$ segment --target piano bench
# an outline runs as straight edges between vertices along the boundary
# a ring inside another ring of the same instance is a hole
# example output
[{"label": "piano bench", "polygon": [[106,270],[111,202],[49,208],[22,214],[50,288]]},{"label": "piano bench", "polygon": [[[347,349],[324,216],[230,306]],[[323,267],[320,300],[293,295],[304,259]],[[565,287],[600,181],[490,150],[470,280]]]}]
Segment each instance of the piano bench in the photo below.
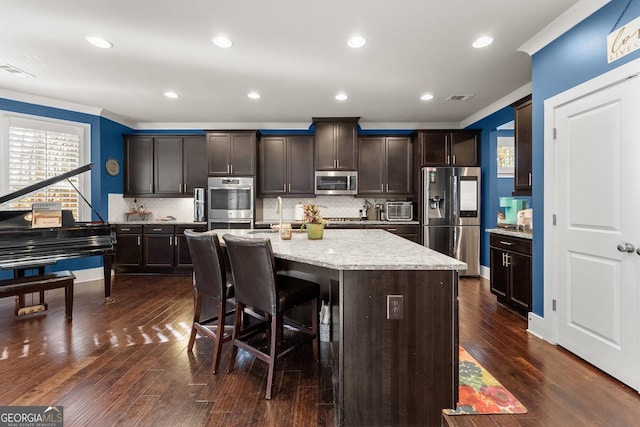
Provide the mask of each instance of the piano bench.
[{"label": "piano bench", "polygon": [[0,280],[0,298],[11,296],[17,296],[21,297],[27,293],[40,293],[41,297],[41,305],[43,302],[43,291],[65,287],[65,317],[68,323],[72,321],[74,275],[69,271],[66,270],[43,275],[20,277],[12,279]]}]

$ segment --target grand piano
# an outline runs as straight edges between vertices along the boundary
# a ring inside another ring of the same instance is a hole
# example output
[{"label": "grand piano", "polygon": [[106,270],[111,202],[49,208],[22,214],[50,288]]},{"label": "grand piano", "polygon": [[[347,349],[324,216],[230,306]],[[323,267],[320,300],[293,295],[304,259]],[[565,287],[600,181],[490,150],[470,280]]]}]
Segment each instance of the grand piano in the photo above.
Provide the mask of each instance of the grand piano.
[{"label": "grand piano", "polygon": [[[32,228],[31,210],[10,210],[0,211],[0,269],[13,271],[14,279],[22,278],[30,270],[37,270],[39,274],[44,274],[45,266],[54,264],[58,261],[66,259],[91,256],[103,256],[105,302],[111,302],[111,269],[114,257],[115,231],[79,192],[80,195],[96,214],[100,218],[100,222],[75,222],[71,212],[66,210],[62,212],[62,227]],[[0,197],[0,205],[91,169],[93,162],[84,166],[37,183],[7,195]]]}]

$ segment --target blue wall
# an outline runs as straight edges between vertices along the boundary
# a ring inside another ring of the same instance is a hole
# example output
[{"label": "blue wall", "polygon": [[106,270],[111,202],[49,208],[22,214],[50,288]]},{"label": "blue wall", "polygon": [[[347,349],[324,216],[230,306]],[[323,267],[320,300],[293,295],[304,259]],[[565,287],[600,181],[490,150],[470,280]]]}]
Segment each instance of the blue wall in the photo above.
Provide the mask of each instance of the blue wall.
[{"label": "blue wall", "polygon": [[[121,194],[123,187],[123,172],[114,177],[109,176],[105,170],[104,164],[107,159],[112,158],[116,159],[123,165],[123,134],[132,132],[132,129],[102,117],[89,114],[48,107],[0,98],[0,110],[50,118],[65,120],[90,125],[91,133],[91,152],[90,157],[95,166],[90,170],[92,187],[90,200],[93,206],[106,221],[108,214],[108,193],[115,193]],[[49,269],[53,272],[66,269],[78,270],[102,266],[102,257],[89,257],[62,261]],[[0,271],[0,279],[11,277],[11,271]],[[98,220],[94,212],[91,219]]]},{"label": "blue wall", "polygon": [[[640,57],[640,51],[636,51],[610,64],[607,64],[606,39],[627,4],[629,0],[613,0],[601,9],[547,46],[532,56],[533,140],[533,204],[540,213],[544,207],[544,120],[544,100]],[[534,215],[533,254],[533,313],[543,316],[544,287],[543,278],[543,215]],[[640,16],[640,2],[636,1],[631,4],[619,23],[624,24]]]}]

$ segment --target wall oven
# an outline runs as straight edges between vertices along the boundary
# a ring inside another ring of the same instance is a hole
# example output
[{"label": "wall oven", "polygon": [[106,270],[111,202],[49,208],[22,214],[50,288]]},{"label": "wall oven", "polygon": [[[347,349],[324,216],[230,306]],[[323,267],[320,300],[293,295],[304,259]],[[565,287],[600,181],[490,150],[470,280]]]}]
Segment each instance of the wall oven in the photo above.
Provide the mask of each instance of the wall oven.
[{"label": "wall oven", "polygon": [[254,187],[254,178],[250,177],[208,177],[208,229],[252,228],[254,220],[254,202],[255,198]]}]

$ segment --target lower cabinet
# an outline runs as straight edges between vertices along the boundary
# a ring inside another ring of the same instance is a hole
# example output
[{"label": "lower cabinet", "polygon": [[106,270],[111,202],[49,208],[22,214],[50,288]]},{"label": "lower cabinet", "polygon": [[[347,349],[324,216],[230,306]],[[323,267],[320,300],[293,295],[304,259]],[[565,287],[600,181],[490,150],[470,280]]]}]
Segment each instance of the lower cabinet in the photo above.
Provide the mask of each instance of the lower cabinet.
[{"label": "lower cabinet", "polygon": [[378,229],[383,229],[389,232],[417,243],[420,243],[420,226],[418,225],[407,224],[389,225],[384,225],[372,224],[370,225],[365,225],[365,228],[369,229],[373,228]]},{"label": "lower cabinet", "polygon": [[189,273],[192,263],[188,247],[183,233],[185,229],[193,229],[199,232],[206,231],[205,225],[175,225],[157,224],[131,225],[117,224],[116,229],[116,251],[114,267],[117,273],[178,272]]},{"label": "lower cabinet", "polygon": [[498,301],[511,307],[524,315],[531,311],[532,268],[531,263],[531,240],[492,233],[490,237],[490,291],[497,296]]}]

